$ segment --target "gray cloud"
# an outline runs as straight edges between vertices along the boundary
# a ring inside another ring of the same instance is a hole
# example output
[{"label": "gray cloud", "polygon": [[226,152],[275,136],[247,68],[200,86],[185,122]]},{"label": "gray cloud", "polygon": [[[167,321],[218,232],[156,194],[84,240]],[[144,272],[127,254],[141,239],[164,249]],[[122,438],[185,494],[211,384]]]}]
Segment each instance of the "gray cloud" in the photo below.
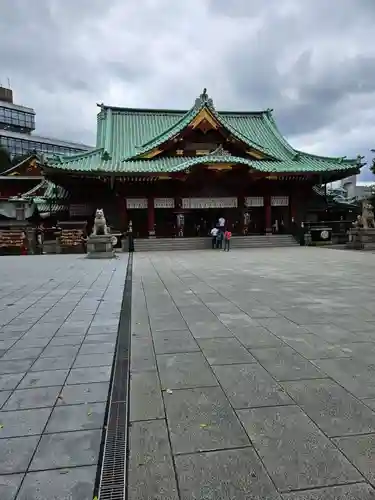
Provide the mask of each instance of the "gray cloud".
[{"label": "gray cloud", "polygon": [[375,115],[371,112],[375,96],[375,50],[371,44],[375,15],[375,3],[371,0],[266,0],[191,0],[187,2],[176,2],[172,0],[140,0],[133,2],[90,0],[14,0],[3,3],[0,19],[0,82],[5,83],[10,77],[17,103],[35,107],[37,114],[37,131],[42,134],[91,143],[95,141],[96,101],[128,106],[188,108],[203,87],[207,87],[218,108],[257,109],[272,107],[280,128],[294,146],[325,155],[354,155],[360,152],[367,155],[375,145]]}]

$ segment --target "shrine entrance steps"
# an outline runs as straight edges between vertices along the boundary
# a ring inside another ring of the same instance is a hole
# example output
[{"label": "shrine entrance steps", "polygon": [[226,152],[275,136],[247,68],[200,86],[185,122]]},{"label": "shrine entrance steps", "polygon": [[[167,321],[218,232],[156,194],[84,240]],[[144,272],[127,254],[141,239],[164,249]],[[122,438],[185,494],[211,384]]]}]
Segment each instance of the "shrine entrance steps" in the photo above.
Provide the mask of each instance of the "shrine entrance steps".
[{"label": "shrine entrance steps", "polygon": [[[201,238],[196,237],[194,238],[171,238],[135,239],[134,244],[134,249],[136,252],[159,251],[186,250],[202,250],[211,248],[212,241],[210,237]],[[285,247],[298,246],[296,240],[290,235],[254,235],[252,236],[240,236],[232,237],[231,242],[231,249],[242,248],[254,248]]]}]

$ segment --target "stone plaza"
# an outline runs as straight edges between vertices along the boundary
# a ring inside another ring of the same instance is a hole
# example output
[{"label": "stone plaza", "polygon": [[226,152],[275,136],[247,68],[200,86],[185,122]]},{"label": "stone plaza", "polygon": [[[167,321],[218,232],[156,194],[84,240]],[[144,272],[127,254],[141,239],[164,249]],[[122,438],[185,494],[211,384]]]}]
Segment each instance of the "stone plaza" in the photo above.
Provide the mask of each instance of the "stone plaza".
[{"label": "stone plaza", "polygon": [[[373,304],[374,253],[298,248],[237,250],[227,253],[216,251],[137,253],[133,254],[132,283],[129,427],[129,450],[127,484],[129,500],[246,500],[369,500],[375,498],[375,315]],[[5,257],[0,260],[0,500],[92,500],[96,476],[128,259],[126,254],[115,260],[89,260],[73,255]]]}]

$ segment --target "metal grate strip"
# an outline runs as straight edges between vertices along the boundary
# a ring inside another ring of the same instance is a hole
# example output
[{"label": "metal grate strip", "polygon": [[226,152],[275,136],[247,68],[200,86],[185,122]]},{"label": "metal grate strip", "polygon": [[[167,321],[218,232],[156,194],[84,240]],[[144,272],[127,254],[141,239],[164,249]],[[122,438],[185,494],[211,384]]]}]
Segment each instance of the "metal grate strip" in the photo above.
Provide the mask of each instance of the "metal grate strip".
[{"label": "metal grate strip", "polygon": [[100,469],[99,485],[97,489],[99,500],[124,500],[126,496],[127,454],[128,428],[128,406],[129,384],[129,363],[131,330],[131,306],[133,253],[130,253],[128,263],[122,304],[114,365],[112,377],[105,431],[104,447]]}]

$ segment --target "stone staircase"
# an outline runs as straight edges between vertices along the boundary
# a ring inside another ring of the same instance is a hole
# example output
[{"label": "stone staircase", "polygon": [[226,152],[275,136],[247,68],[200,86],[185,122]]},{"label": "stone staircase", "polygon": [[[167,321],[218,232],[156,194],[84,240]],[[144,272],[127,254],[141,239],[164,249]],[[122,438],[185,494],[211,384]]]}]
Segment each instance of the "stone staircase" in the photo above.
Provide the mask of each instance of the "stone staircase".
[{"label": "stone staircase", "polygon": [[[211,238],[208,237],[204,238],[175,238],[135,239],[134,244],[134,250],[137,252],[183,250],[202,250],[211,248]],[[232,237],[231,242],[231,249],[242,248],[252,248],[287,247],[298,246],[296,240],[290,235],[253,235],[251,236],[242,236]]]}]

